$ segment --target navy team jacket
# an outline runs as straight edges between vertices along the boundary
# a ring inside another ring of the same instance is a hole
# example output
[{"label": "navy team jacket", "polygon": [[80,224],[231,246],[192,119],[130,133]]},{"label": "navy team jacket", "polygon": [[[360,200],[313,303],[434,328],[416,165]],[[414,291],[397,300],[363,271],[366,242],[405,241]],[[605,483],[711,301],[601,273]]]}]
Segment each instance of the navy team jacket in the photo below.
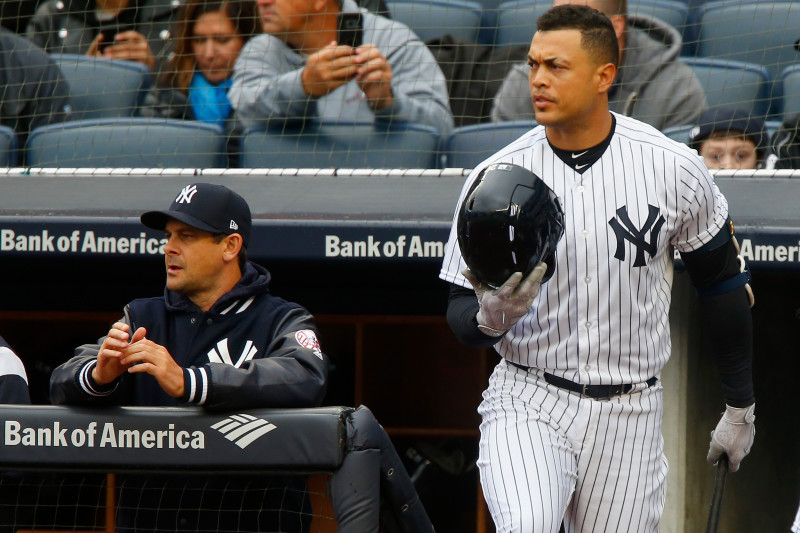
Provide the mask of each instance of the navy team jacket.
[{"label": "navy team jacket", "polygon": [[103,338],[96,343],[78,346],[74,357],[53,371],[50,384],[52,403],[74,405],[99,404],[154,406],[202,405],[208,408],[222,410],[263,407],[312,407],[320,404],[327,384],[328,362],[321,350],[313,317],[302,307],[269,294],[269,271],[249,261],[242,278],[232,290],[219,299],[209,311],[203,312],[186,297],[169,290],[161,297],[134,300],[126,306],[123,321],[131,325],[131,332],[140,327],[146,327],[148,339],[165,347],[184,370],[185,392],[183,398],[173,398],[163,391],[155,378],[146,373],[124,374],[113,383],[103,386],[96,384],[91,376]]}]

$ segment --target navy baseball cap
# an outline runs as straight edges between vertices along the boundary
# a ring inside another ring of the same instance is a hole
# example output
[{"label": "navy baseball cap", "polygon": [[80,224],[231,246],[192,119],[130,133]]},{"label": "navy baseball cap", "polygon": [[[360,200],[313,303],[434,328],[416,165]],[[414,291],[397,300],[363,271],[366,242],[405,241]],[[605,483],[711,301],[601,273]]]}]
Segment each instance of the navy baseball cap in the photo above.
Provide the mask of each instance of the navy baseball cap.
[{"label": "navy baseball cap", "polygon": [[713,134],[718,132],[729,133],[740,133],[754,143],[759,161],[763,161],[766,154],[767,136],[763,120],[754,116],[747,110],[736,108],[712,108],[703,112],[696,126],[689,133],[689,147],[699,151],[700,144]]},{"label": "navy baseball cap", "polygon": [[244,247],[248,245],[251,228],[251,213],[247,202],[238,194],[224,186],[206,183],[198,183],[184,186],[167,211],[150,211],[141,215],[140,220],[146,226],[153,229],[164,230],[170,218],[183,222],[195,228],[213,233],[220,233],[230,235],[238,232],[242,237]]}]

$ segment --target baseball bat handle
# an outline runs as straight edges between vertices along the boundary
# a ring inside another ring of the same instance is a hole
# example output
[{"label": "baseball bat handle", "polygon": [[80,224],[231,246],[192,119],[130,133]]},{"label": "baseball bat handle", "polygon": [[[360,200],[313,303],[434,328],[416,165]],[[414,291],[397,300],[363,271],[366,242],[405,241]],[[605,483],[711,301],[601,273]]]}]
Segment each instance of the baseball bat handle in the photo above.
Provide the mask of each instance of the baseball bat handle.
[{"label": "baseball bat handle", "polygon": [[727,472],[728,472],[728,459],[726,454],[722,454],[718,461],[713,495],[707,524],[706,533],[716,533],[719,521],[720,510]]}]

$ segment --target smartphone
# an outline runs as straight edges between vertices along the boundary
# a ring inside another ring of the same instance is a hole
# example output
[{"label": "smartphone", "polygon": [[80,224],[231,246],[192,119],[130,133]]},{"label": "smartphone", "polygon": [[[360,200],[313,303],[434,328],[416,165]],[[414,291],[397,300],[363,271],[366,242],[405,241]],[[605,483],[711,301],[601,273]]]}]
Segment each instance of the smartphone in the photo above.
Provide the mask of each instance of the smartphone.
[{"label": "smartphone", "polygon": [[119,25],[115,24],[110,26],[101,27],[100,32],[103,36],[103,40],[98,45],[101,52],[114,43],[115,36],[126,31],[134,30],[134,25]]},{"label": "smartphone", "polygon": [[339,45],[348,45],[355,48],[362,44],[362,16],[360,12],[341,12],[338,16],[338,24],[337,41]]}]

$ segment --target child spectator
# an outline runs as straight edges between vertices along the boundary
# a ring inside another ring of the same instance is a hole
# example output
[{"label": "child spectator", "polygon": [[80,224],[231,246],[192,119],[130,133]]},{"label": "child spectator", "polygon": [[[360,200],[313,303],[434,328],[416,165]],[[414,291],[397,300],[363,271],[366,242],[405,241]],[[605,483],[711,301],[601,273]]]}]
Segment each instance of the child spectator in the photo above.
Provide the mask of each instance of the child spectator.
[{"label": "child spectator", "polygon": [[767,136],[764,123],[760,118],[752,116],[749,111],[736,108],[717,108],[704,111],[697,125],[691,130],[689,146],[697,151],[704,159],[708,169],[755,169],[764,168],[767,152]]}]

